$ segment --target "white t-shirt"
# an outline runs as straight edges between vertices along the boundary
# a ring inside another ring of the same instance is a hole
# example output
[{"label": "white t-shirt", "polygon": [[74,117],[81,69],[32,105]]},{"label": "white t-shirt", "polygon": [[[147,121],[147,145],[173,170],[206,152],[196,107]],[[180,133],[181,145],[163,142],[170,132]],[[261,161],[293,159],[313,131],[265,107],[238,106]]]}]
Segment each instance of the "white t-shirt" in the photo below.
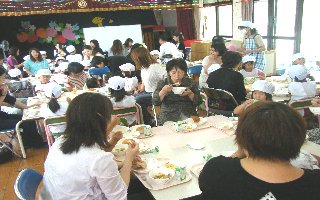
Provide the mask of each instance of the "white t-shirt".
[{"label": "white t-shirt", "polygon": [[166,42],[160,46],[160,50],[159,57],[162,58],[162,56],[167,55],[165,54],[170,54],[174,56],[175,58],[179,51],[180,50],[178,50],[176,45],[170,42]]},{"label": "white t-shirt", "polygon": [[125,87],[124,87],[126,92],[130,93],[134,91],[138,86],[138,81],[137,77],[133,77],[131,78],[125,77]]},{"label": "white t-shirt", "polygon": [[251,72],[248,72],[243,69],[242,68],[239,72],[243,75],[244,78],[249,77],[258,77],[259,73],[262,73],[262,71],[258,69],[254,68]]},{"label": "white t-shirt", "polygon": [[134,107],[135,105],[135,101],[136,103],[134,96],[128,95],[127,95],[122,99],[123,100],[119,102],[115,102],[115,98],[113,97],[110,98],[111,101],[113,105],[113,107],[127,107],[125,108]]},{"label": "white t-shirt", "polygon": [[[49,109],[48,104],[42,104],[40,108],[40,112],[39,115],[44,118],[46,118],[58,116],[65,115],[68,107],[69,106],[68,102],[58,102],[60,106],[60,109],[55,113],[54,113]],[[49,128],[52,134],[53,133],[63,133],[65,131],[66,125],[64,124],[60,124],[62,125],[50,126]]]},{"label": "white t-shirt", "polygon": [[316,84],[317,83],[309,81],[311,82],[293,82],[289,83],[288,89],[290,94],[291,94],[291,100],[298,100],[306,98],[310,98],[315,97],[316,93]]},{"label": "white t-shirt", "polygon": [[161,64],[156,63],[150,65],[149,68],[142,68],[141,71],[141,75],[142,81],[145,87],[145,91],[148,92],[154,92],[156,89],[158,82],[163,79],[166,78],[167,74],[166,70],[161,66]]},{"label": "white t-shirt", "polygon": [[78,152],[74,152],[71,154],[65,154],[59,149],[63,141],[63,136],[60,136],[51,147],[44,165],[45,170],[43,180],[43,184],[46,190],[54,200],[66,200],[93,199],[100,200],[104,199],[113,200],[122,200],[127,199],[127,187],[120,175],[112,154],[103,150],[96,144],[90,147],[81,146]]},{"label": "white t-shirt", "polygon": [[66,60],[70,62],[76,62],[80,63],[82,60],[82,55],[78,54],[73,54],[75,55],[70,55],[66,56]]}]

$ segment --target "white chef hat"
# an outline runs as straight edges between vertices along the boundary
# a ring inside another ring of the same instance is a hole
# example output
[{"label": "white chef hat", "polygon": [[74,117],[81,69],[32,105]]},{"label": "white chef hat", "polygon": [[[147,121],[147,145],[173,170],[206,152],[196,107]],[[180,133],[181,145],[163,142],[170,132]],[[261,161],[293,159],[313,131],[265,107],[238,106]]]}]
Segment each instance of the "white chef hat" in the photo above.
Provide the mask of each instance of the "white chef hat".
[{"label": "white chef hat", "polygon": [[24,59],[25,61],[30,59],[30,55],[27,55],[23,57],[23,61]]},{"label": "white chef hat", "polygon": [[149,52],[151,53],[149,54],[154,55],[160,55],[160,52],[157,50],[153,50]]},{"label": "white chef hat", "polygon": [[64,61],[66,62],[61,62],[57,68],[55,68],[55,71],[57,72],[61,71],[59,72],[63,72],[67,70],[68,68],[69,62]]},{"label": "white chef hat", "polygon": [[135,66],[133,64],[129,63],[125,63],[125,64],[119,66],[119,67],[121,70],[122,71],[135,71]]},{"label": "white chef hat", "polygon": [[248,21],[241,21],[238,27],[247,27],[251,29],[253,29],[254,28],[254,24],[252,22]]},{"label": "white chef hat", "polygon": [[21,71],[19,69],[15,68],[10,70],[9,69],[8,73],[10,77],[14,78],[21,75]]},{"label": "white chef hat", "polygon": [[62,91],[62,87],[58,84],[57,83],[53,83],[48,86],[44,88],[44,93],[46,97],[51,98],[59,98],[61,95]]},{"label": "white chef hat", "polygon": [[220,68],[221,68],[220,64],[213,64],[208,68],[207,72],[208,70],[208,74],[209,74],[215,71]]},{"label": "white chef hat", "polygon": [[66,47],[66,50],[70,53],[74,52],[76,50],[74,46],[72,45],[70,45]]},{"label": "white chef hat", "polygon": [[48,69],[39,69],[36,74],[37,77],[39,77],[43,75],[52,75],[51,71]]},{"label": "white chef hat", "polygon": [[81,64],[85,67],[91,66],[91,60],[84,60],[79,63]]},{"label": "white chef hat", "polygon": [[120,90],[124,88],[125,84],[125,79],[119,76],[114,76],[110,78],[109,78],[108,82],[109,88],[113,89],[114,90]]},{"label": "white chef hat", "polygon": [[257,90],[258,91],[264,92],[272,95],[275,90],[275,86],[272,83],[265,80],[258,80],[254,82],[252,86],[252,90],[255,91]]},{"label": "white chef hat", "polygon": [[293,62],[300,58],[306,58],[303,56],[305,55],[301,53],[297,53],[293,55],[292,58],[292,62]]},{"label": "white chef hat", "polygon": [[288,75],[290,75],[288,76],[294,80],[296,77],[299,80],[303,80],[307,78],[308,74],[308,72],[306,67],[301,65],[292,65],[289,69]]},{"label": "white chef hat", "polygon": [[256,60],[256,58],[254,56],[246,55],[244,57],[243,55],[242,62],[242,63],[251,62],[249,61],[255,62]]},{"label": "white chef hat", "polygon": [[65,60],[65,58],[60,56],[56,58],[55,61],[61,60]]},{"label": "white chef hat", "polygon": [[42,55],[47,54],[47,52],[45,51],[40,51],[41,56]]}]

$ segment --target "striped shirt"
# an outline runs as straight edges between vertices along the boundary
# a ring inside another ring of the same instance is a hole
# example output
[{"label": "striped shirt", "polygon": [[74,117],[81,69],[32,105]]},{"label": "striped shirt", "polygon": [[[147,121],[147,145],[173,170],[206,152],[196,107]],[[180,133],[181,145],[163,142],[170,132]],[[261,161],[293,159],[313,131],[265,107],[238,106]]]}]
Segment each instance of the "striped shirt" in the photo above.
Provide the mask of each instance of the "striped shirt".
[{"label": "striped shirt", "polygon": [[87,76],[85,72],[81,72],[77,77],[73,77],[69,76],[68,75],[67,80],[64,84],[65,87],[68,88],[72,88],[76,87],[76,89],[81,90],[83,89],[83,87],[85,84],[87,80]]}]

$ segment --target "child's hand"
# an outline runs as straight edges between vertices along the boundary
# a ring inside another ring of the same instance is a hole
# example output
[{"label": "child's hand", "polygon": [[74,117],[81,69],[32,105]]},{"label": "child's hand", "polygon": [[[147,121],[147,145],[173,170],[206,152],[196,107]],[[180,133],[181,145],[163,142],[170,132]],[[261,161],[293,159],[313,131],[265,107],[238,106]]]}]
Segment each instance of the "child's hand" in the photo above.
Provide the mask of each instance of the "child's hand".
[{"label": "child's hand", "polygon": [[120,118],[115,116],[112,116],[111,120],[110,121],[107,126],[107,134],[111,132],[115,126],[119,124],[120,122]]}]

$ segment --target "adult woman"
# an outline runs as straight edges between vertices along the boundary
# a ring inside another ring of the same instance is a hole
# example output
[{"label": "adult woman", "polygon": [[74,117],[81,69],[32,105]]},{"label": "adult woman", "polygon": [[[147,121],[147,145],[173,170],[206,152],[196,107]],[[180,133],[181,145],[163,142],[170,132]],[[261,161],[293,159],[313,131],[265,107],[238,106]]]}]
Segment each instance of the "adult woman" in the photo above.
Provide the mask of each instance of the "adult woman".
[{"label": "adult woman", "polygon": [[45,69],[49,68],[49,66],[47,60],[42,58],[42,57],[39,50],[36,48],[32,48],[29,50],[29,54],[30,58],[29,59],[25,61],[24,66],[26,72],[30,75],[35,75],[39,69]]},{"label": "adult woman", "polygon": [[122,44],[120,40],[116,39],[118,40],[114,40],[113,43],[112,48],[111,46],[109,53],[108,51],[108,56],[124,56],[124,49]]},{"label": "adult woman", "polygon": [[101,49],[98,41],[94,39],[90,41],[90,45],[94,52],[94,54],[99,53],[102,55],[104,54],[103,50]]},{"label": "adult woman", "polygon": [[17,56],[19,56],[19,52],[20,52],[18,48],[13,46],[13,47],[10,48],[8,53],[9,55],[9,57],[7,59],[8,70],[17,68],[21,69],[19,68],[23,67],[23,63],[19,64],[17,60],[16,59]]},{"label": "adult woman", "polygon": [[264,53],[262,52],[266,50],[261,35],[259,35],[252,22],[248,21],[242,21],[238,27],[242,32],[244,37],[243,42],[241,46],[243,49],[242,54],[245,55],[250,55],[255,57],[256,59],[255,67],[260,70],[264,72],[265,66]]},{"label": "adult woman", "polygon": [[222,89],[227,91],[231,93],[239,105],[241,101],[245,100],[246,92],[244,85],[244,79],[241,73],[234,71],[234,68],[236,68],[241,64],[241,60],[242,58],[240,54],[236,52],[227,51],[222,57],[221,59],[223,64],[222,63],[221,68],[220,68],[213,72],[209,74],[209,76],[207,82],[209,88]]},{"label": "adult woman", "polygon": [[132,45],[133,45],[133,40],[131,38],[127,38],[124,44],[123,43],[124,51],[124,56],[126,56],[130,53]]},{"label": "adult woman", "polygon": [[[166,70],[169,76],[164,80],[159,81],[153,97],[153,101],[155,105],[161,105],[161,109],[159,117],[159,124],[163,125],[162,124],[167,121],[178,121],[186,117],[197,115],[196,106],[200,105],[202,101],[199,90],[196,85],[187,75],[187,66],[186,62],[182,59],[173,59],[166,64]],[[186,87],[185,91],[179,95],[172,92],[174,86],[182,87]]]},{"label": "adult woman", "polygon": [[202,191],[201,199],[222,199],[226,200],[237,199],[308,199],[313,200],[320,199],[320,193],[318,189],[320,182],[320,172],[300,169],[291,165],[290,160],[295,158],[299,155],[300,149],[305,140],[306,134],[306,126],[301,116],[296,111],[284,104],[269,102],[258,102],[247,108],[240,116],[236,132],[236,142],[243,151],[244,155],[244,159],[234,158],[228,158],[221,156],[209,160],[204,167],[199,177],[199,186]]},{"label": "adult woman", "polygon": [[[32,105],[28,106],[24,104],[9,94],[8,88],[4,83],[5,78],[6,74],[6,71],[1,65],[0,70],[0,130],[12,129],[15,128],[16,124],[22,119],[22,115],[12,114],[8,114],[2,111],[1,110],[1,106],[11,106],[9,107],[15,106],[21,109],[26,109],[36,105]],[[42,145],[42,140],[41,136],[37,133],[35,123],[33,122],[24,122],[26,123],[22,123],[21,128],[23,129],[22,136],[23,141],[25,146],[37,146]]]},{"label": "adult woman", "polygon": [[108,142],[107,138],[110,132],[110,127],[113,123],[111,119],[112,105],[108,98],[99,94],[89,93],[85,93],[76,97],[69,106],[66,113],[66,120],[67,122],[66,129],[63,135],[57,139],[50,149],[45,164],[45,171],[43,180],[45,189],[53,199],[127,199],[127,190],[130,180],[130,172],[133,160],[140,150],[136,142],[129,146],[122,167],[119,173],[117,164],[113,159],[113,155],[106,151],[113,145],[120,139],[111,139],[112,141]]},{"label": "adult woman", "polygon": [[222,56],[227,50],[224,42],[216,42],[211,44],[210,55],[205,57],[202,62],[202,67],[203,65],[199,79],[199,85],[201,88],[204,87],[208,87],[208,85],[206,83],[209,74],[214,71],[220,68],[220,67],[222,63],[222,59],[221,61]]},{"label": "adult woman", "polygon": [[156,89],[157,85],[159,81],[164,79],[166,75],[166,72],[159,63],[156,63],[152,58],[149,52],[146,48],[142,47],[139,47],[134,50],[131,53],[132,60],[134,61],[137,69],[140,70],[141,68],[141,75],[142,83],[140,87],[137,92],[138,93],[135,98],[137,103],[142,107],[143,116],[144,120],[144,123],[149,124],[153,123],[152,122],[152,118],[148,111],[147,112],[147,107],[152,105],[152,94]]},{"label": "adult woman", "polygon": [[184,40],[182,32],[174,32],[173,35],[173,41],[180,52],[182,52],[184,56],[183,57],[185,60],[186,53],[185,49]]},{"label": "adult woman", "polygon": [[66,53],[63,49],[62,44],[58,43],[55,45],[54,56],[55,58],[59,57],[63,57],[66,56]]}]

